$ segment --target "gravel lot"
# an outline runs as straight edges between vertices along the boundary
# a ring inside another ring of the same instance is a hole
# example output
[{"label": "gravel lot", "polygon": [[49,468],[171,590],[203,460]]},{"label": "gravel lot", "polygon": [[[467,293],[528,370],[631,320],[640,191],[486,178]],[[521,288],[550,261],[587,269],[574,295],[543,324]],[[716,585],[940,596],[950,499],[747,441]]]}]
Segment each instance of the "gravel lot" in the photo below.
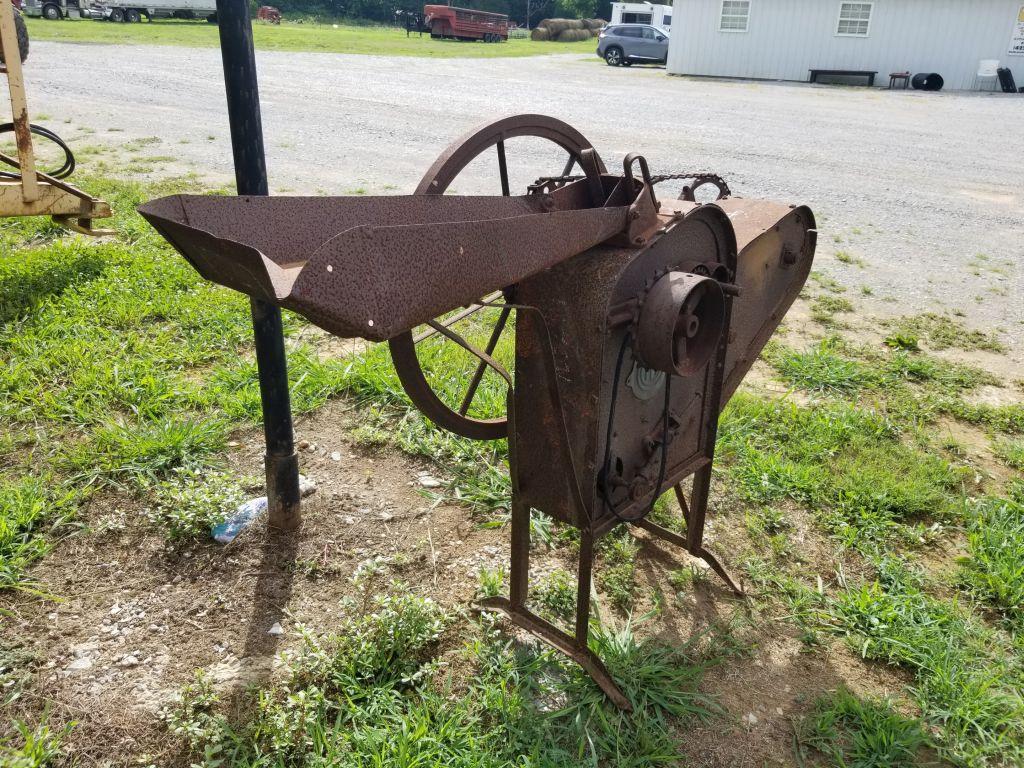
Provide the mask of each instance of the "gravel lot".
[{"label": "gravel lot", "polygon": [[[961,308],[975,324],[1003,329],[1019,361],[1024,324],[1021,263],[1024,256],[1024,149],[1020,139],[1024,101],[1003,94],[894,92],[838,87],[671,78],[660,68],[609,69],[594,56],[559,55],[523,59],[447,60],[266,52],[259,59],[271,184],[279,191],[329,193],[390,193],[411,191],[427,167],[450,141],[478,122],[507,113],[538,112],[560,117],[582,130],[612,167],[630,150],[644,152],[654,173],[696,169],[712,170],[726,176],[735,193],[810,204],[822,229],[817,267],[850,287],[853,298],[864,284],[874,291],[862,304],[879,315]],[[144,137],[160,137],[141,154],[178,156],[183,164],[215,179],[229,178],[232,169],[218,51],[169,47],[116,47],[35,42],[28,72],[32,110],[81,145],[120,143]],[[524,147],[522,176],[558,173],[558,159]],[[482,191],[494,169],[481,167],[458,191]],[[854,257],[850,264],[834,258],[840,249]],[[75,130],[80,126],[96,130],[90,137]],[[969,267],[977,253],[988,257]]]}]

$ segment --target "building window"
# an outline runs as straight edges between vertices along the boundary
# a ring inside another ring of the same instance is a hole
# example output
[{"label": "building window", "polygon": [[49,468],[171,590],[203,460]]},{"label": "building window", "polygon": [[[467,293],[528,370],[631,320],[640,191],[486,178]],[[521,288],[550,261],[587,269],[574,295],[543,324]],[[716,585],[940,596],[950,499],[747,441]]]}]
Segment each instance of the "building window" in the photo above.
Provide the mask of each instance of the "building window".
[{"label": "building window", "polygon": [[841,2],[836,34],[842,36],[868,36],[873,3],[869,2]]},{"label": "building window", "polygon": [[747,32],[748,26],[750,8],[750,0],[722,0],[720,23],[719,31],[726,32]]}]

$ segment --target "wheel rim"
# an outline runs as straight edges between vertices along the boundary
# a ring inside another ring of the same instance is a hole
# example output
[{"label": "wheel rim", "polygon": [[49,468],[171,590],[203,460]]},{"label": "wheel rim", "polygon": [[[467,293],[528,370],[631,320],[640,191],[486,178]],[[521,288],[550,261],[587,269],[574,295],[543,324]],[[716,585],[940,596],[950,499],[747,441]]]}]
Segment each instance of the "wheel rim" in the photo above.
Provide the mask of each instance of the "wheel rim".
[{"label": "wheel rim", "polygon": [[606,57],[607,61],[611,64],[616,65],[620,62],[620,55],[617,49],[613,49],[608,52]]},{"label": "wheel rim", "polygon": [[[583,169],[581,158],[585,150],[593,151],[592,145],[576,130],[562,121],[542,115],[522,115],[501,119],[477,128],[452,144],[435,162],[427,172],[416,189],[414,194],[443,194],[464,169],[474,160],[493,148],[497,153],[499,182],[503,196],[511,195],[505,146],[506,140],[517,137],[532,137],[544,139],[559,146],[568,153],[569,159],[562,173],[566,176],[577,163]],[[410,330],[390,340],[389,345],[395,369],[406,393],[419,410],[433,422],[444,429],[469,438],[487,440],[500,439],[508,435],[507,417],[480,419],[469,414],[488,365],[479,360],[458,407],[453,407],[440,398],[428,379],[416,350],[417,338]],[[503,333],[509,329],[510,309],[501,309],[487,334],[486,323],[481,329],[487,341],[483,351],[488,355],[494,352]],[[471,307],[448,318],[442,323],[452,327],[470,315]],[[594,151],[592,172],[603,173],[607,170]]]}]

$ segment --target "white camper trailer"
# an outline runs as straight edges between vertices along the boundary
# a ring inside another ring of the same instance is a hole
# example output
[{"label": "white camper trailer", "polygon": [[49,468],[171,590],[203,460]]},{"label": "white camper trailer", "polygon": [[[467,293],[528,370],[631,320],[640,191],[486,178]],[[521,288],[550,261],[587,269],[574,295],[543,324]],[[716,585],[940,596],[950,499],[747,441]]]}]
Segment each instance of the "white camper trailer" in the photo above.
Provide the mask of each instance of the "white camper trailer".
[{"label": "white camper trailer", "polygon": [[612,2],[610,25],[623,24],[646,24],[662,28],[667,30],[671,28],[672,18],[672,5],[657,5],[647,2],[640,3]]}]

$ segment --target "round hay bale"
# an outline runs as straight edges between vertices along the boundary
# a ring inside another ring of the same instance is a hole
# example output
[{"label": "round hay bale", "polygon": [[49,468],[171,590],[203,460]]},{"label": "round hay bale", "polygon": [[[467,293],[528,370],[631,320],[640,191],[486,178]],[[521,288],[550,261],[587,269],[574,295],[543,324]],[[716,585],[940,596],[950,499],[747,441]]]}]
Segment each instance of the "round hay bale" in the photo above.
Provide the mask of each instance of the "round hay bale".
[{"label": "round hay bale", "polygon": [[607,22],[602,19],[584,19],[583,22],[585,28],[591,30],[600,30],[605,26]]},{"label": "round hay bale", "polygon": [[549,31],[546,27],[538,26],[531,31],[531,40],[536,41],[550,41],[551,37]]},{"label": "round hay bale", "polygon": [[560,19],[550,19],[545,25],[551,35],[551,39],[558,39],[562,32],[566,31],[570,28],[568,24],[568,20]]},{"label": "round hay bale", "polygon": [[548,27],[548,23],[552,20],[550,19],[541,19],[536,25],[536,27]]},{"label": "round hay bale", "polygon": [[557,39],[560,42],[576,42],[589,39],[591,34],[588,30],[578,29],[566,29],[560,33]]},{"label": "round hay bale", "polygon": [[588,30],[589,34],[592,38],[596,38],[600,36],[602,32],[602,28],[596,28]]}]

